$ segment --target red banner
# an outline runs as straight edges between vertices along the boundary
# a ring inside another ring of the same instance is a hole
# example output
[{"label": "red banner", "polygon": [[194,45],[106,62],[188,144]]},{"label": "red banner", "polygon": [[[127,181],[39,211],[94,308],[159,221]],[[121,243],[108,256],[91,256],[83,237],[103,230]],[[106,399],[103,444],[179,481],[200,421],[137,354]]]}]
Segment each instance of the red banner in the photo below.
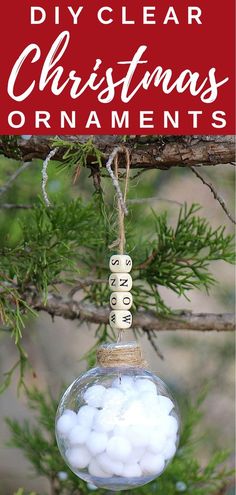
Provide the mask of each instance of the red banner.
[{"label": "red banner", "polygon": [[156,2],[135,0],[65,2],[67,1],[41,0],[35,4],[28,0],[10,1],[1,4],[1,31],[0,134],[209,134],[235,134],[235,124],[234,23],[234,0],[229,0],[224,5],[213,0],[204,1],[178,0]]}]

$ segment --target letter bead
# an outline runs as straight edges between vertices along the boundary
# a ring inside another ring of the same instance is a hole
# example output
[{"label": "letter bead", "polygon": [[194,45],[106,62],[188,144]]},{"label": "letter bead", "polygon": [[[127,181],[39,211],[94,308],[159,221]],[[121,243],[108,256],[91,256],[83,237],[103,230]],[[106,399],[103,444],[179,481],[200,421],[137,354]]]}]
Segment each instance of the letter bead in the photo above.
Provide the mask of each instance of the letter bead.
[{"label": "letter bead", "polygon": [[132,259],[127,255],[113,255],[110,259],[110,268],[111,272],[116,273],[128,273],[131,271],[132,267]]},{"label": "letter bead", "polygon": [[112,291],[123,292],[128,292],[131,290],[132,286],[132,277],[127,273],[112,273],[109,278],[109,286]]},{"label": "letter bead", "polygon": [[132,295],[130,292],[113,292],[110,297],[110,305],[113,310],[117,309],[120,310],[128,310],[131,308],[133,300]]},{"label": "letter bead", "polygon": [[112,311],[110,314],[110,324],[112,328],[125,329],[127,329],[131,327],[132,323],[132,314],[128,311],[118,310],[116,311]]}]

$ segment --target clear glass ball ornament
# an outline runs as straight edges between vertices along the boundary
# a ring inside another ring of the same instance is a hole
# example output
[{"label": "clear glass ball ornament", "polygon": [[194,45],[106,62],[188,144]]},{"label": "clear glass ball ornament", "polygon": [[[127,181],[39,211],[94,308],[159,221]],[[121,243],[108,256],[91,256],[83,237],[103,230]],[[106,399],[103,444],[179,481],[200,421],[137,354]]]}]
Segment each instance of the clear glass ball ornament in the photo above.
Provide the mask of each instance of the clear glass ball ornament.
[{"label": "clear glass ball ornament", "polygon": [[[180,420],[177,406],[164,382],[153,373],[139,366],[131,366],[132,362],[126,365],[126,357],[123,362],[119,359],[119,367],[116,359],[103,367],[103,363],[80,376],[71,384],[64,394],[60,402],[56,417],[56,436],[59,449],[66,463],[77,476],[95,486],[115,491],[130,489],[144,485],[160,475],[174,456],[176,452],[179,440]],[[115,344],[116,349],[129,349],[129,344]]]}]

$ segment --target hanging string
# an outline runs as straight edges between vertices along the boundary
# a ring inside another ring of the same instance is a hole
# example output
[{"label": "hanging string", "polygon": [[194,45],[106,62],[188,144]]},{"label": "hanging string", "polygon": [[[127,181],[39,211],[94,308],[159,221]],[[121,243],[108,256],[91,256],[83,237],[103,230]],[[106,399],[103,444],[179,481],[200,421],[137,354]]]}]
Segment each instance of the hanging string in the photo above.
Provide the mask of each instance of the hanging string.
[{"label": "hanging string", "polygon": [[[123,153],[125,148],[119,146],[119,147],[114,148],[112,152],[106,165],[107,170],[112,180],[113,185],[116,191],[118,200],[120,204],[123,211],[124,211],[125,215],[128,215],[128,210],[125,204],[125,203],[119,183],[118,178],[114,173],[112,169],[112,165],[115,159],[118,155],[119,153]],[[126,152],[128,153],[127,149]]]},{"label": "hanging string", "polygon": [[[118,239],[113,242],[109,247],[111,249],[118,246],[119,253],[122,254],[124,253],[125,245],[125,229],[124,222],[125,218],[128,214],[128,210],[126,204],[127,195],[128,191],[128,187],[130,174],[130,159],[128,150],[124,147],[116,147],[111,154],[107,163],[106,167],[110,176],[112,180],[113,185],[116,191],[117,200],[118,220]],[[124,190],[124,196],[122,193],[119,182],[119,176],[118,153],[125,153],[126,157],[126,176]],[[115,168],[114,173],[111,167],[114,161]]]},{"label": "hanging string", "polygon": [[[117,203],[118,219],[118,238],[110,247],[111,249],[117,246],[120,254],[124,254],[126,241],[125,234],[125,217],[128,213],[128,210],[126,206],[126,202],[128,190],[129,181],[130,173],[130,157],[127,148],[123,147],[116,147],[113,151],[108,160],[106,167],[112,180],[113,185],[116,190]],[[123,196],[119,183],[119,166],[118,153],[125,153],[126,157],[126,176]],[[124,329],[119,329],[117,339],[117,343],[120,343],[123,339],[124,333]],[[111,167],[114,161],[114,173]]]},{"label": "hanging string", "polygon": [[[123,208],[122,207],[121,203],[118,198],[117,204],[118,210],[118,222],[119,240],[118,249],[120,254],[124,254],[126,238],[125,237],[125,213]],[[124,198],[124,204],[126,205],[127,194],[128,192],[128,188],[130,169],[130,161],[129,154],[127,149],[125,149],[126,153],[126,175],[123,200]],[[119,172],[118,161],[118,155],[116,155],[115,160],[115,174],[118,181]]]}]

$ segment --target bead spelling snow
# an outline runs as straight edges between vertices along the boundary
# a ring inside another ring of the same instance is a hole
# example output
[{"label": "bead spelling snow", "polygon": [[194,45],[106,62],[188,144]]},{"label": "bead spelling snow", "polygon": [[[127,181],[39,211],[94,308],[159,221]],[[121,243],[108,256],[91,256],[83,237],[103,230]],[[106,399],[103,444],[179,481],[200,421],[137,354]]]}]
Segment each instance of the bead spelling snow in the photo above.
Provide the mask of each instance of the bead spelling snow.
[{"label": "bead spelling snow", "polygon": [[[178,446],[180,422],[177,407],[166,386],[156,375],[145,369],[140,346],[136,342],[106,344],[99,347],[97,351],[97,366],[76,379],[64,394],[59,405],[56,420],[56,435],[59,449],[66,463],[77,476],[96,486],[116,491],[132,488],[146,484],[161,474],[175,454]],[[121,331],[131,327],[132,316],[129,310],[132,303],[132,297],[129,291],[132,286],[132,279],[129,273],[132,266],[131,258],[126,255],[116,255],[111,257],[110,266],[112,273],[109,280],[109,284],[112,291],[110,302],[112,310],[110,317],[110,326]]]}]

